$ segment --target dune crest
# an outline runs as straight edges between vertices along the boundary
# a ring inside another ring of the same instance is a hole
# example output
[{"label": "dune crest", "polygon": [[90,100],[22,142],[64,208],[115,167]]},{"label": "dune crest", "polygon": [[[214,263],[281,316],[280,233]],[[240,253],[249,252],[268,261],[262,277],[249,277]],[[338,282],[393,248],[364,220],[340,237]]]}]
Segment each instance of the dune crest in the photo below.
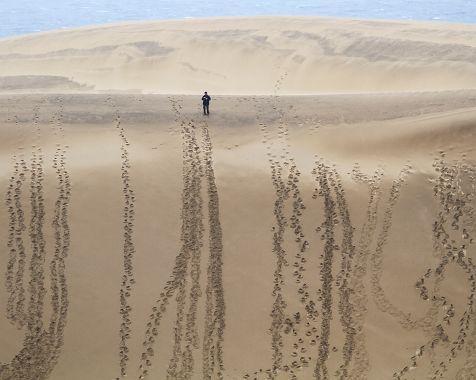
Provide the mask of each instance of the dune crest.
[{"label": "dune crest", "polygon": [[[140,91],[166,94],[200,93],[205,88],[212,88],[215,94],[271,94],[276,79],[283,71],[289,74],[281,89],[281,94],[297,94],[452,90],[476,87],[476,26],[433,23],[399,22],[380,22],[311,17],[272,17],[150,22],[85,28],[0,40],[0,71],[4,77],[18,77],[17,89],[22,90],[21,76],[38,75],[35,88],[44,83],[44,90],[57,88],[40,76],[60,77],[77,83],[69,91],[87,91],[89,87],[97,91]],[[0,88],[15,90],[15,79],[3,78],[9,84]]]}]

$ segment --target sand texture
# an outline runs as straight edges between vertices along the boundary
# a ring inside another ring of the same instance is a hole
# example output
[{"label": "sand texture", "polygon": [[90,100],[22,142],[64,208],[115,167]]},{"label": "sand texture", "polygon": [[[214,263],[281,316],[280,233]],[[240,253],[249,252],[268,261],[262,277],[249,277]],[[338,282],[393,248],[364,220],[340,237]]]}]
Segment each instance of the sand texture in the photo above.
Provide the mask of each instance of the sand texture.
[{"label": "sand texture", "polygon": [[[88,28],[0,40],[0,303],[0,380],[209,379],[423,379],[474,380],[476,376],[476,96],[476,26],[339,20],[320,18],[257,18],[140,23]],[[212,99],[209,117],[203,116],[199,93],[209,89]]]},{"label": "sand texture", "polygon": [[25,37],[10,38],[0,41],[0,89],[23,92],[28,85],[32,91],[86,91],[92,88],[97,91],[142,91],[163,93],[202,93],[204,88],[210,88],[214,94],[270,94],[275,82],[286,69],[288,76],[280,88],[280,94],[309,94],[328,92],[432,91],[446,89],[476,88],[476,26],[430,23],[337,20],[329,18],[303,17],[282,17],[264,18],[209,19],[188,21],[148,22],[84,28],[69,31],[41,33]]}]

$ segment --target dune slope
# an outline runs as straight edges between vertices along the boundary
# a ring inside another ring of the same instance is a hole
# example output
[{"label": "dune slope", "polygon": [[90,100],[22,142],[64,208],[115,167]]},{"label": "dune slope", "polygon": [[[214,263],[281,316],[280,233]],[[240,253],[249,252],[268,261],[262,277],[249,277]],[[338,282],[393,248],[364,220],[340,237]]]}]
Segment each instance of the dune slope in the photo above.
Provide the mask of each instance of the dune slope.
[{"label": "dune slope", "polygon": [[[476,29],[472,26],[339,20],[316,18],[258,18],[127,24],[48,33],[0,41],[0,195],[0,380],[165,379],[471,379],[476,372],[475,254],[476,222],[476,97],[473,53]],[[199,95],[205,85],[212,95],[211,115],[203,116]]]},{"label": "dune slope", "polygon": [[207,87],[220,94],[271,94],[277,77],[287,72],[287,79],[280,88],[282,94],[305,94],[335,92],[427,91],[469,88],[476,88],[476,26],[431,23],[361,21],[311,17],[307,18],[239,18],[137,23],[85,28],[0,40],[0,72],[2,76],[17,77],[19,90],[25,76],[38,75],[38,81],[53,90],[57,90],[57,80],[48,82],[41,76],[62,77],[72,90],[78,90],[79,86],[92,87],[97,91],[110,90],[130,90],[160,93],[200,93]]}]

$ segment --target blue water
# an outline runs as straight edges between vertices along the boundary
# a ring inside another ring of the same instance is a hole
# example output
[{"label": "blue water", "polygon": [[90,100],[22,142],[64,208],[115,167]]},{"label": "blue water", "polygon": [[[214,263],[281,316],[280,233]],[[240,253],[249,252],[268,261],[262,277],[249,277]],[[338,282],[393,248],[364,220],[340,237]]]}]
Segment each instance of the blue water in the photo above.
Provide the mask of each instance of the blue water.
[{"label": "blue water", "polygon": [[436,20],[463,23],[476,23],[476,0],[309,0],[169,0],[0,0],[0,37],[10,36],[42,31],[96,24],[135,20],[174,19],[220,16],[290,15],[313,15],[376,19],[427,20]]}]

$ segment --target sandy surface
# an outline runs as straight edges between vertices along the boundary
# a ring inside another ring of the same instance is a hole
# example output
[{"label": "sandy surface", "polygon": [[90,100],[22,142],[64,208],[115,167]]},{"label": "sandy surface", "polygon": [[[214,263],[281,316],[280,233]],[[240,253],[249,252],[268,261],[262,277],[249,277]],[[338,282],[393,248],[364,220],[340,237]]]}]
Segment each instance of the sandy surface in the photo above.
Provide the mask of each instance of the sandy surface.
[{"label": "sandy surface", "polygon": [[[403,22],[362,21],[309,17],[263,17],[259,18],[238,18],[136,23],[84,28],[69,31],[40,33],[28,36],[0,40],[0,87],[24,91],[26,83],[33,91],[72,91],[85,90],[138,92],[200,94],[207,87],[215,94],[270,94],[277,80],[284,72],[289,76],[280,87],[280,94],[311,94],[327,92],[365,92],[428,91],[476,87],[476,25]],[[37,82],[32,75],[39,76]]]},{"label": "sandy surface", "polygon": [[[475,379],[476,373],[475,255],[476,159],[476,26],[311,19],[264,18],[130,24],[42,34],[0,41],[0,192],[0,269],[0,379],[100,380],[121,378],[180,379]],[[206,84],[212,96],[210,117],[202,116],[199,93]]]}]

